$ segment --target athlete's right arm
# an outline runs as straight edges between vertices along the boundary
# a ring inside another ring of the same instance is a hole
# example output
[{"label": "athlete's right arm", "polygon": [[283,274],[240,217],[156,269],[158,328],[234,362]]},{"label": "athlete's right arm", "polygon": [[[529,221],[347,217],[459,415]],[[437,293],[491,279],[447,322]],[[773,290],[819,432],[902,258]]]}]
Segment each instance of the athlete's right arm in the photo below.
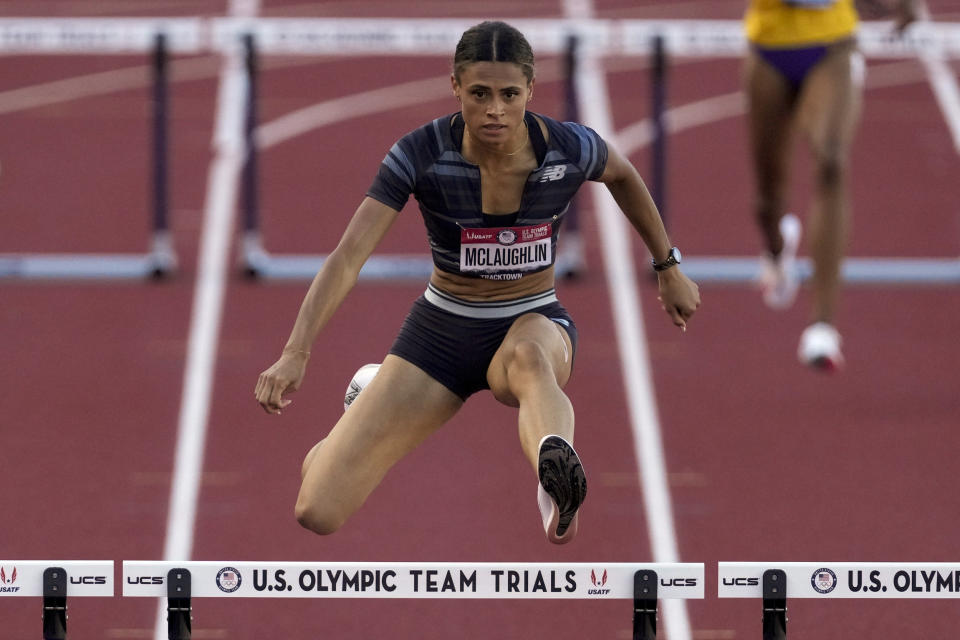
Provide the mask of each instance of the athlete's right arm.
[{"label": "athlete's right arm", "polygon": [[370,197],[366,197],[355,212],[337,246],[324,261],[320,270],[314,279],[302,303],[295,323],[280,359],[259,376],[255,391],[258,403],[269,413],[279,414],[281,409],[291,402],[283,399],[284,395],[299,388],[303,378],[311,347],[315,339],[357,281],[361,269],[397,217],[398,211]]}]

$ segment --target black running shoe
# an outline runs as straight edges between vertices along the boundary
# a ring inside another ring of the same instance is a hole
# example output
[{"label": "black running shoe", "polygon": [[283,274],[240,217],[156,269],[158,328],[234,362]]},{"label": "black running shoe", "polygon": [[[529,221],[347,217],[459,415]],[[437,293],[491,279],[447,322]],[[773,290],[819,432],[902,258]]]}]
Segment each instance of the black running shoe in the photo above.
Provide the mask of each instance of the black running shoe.
[{"label": "black running shoe", "polygon": [[549,541],[556,544],[565,544],[576,536],[578,525],[577,513],[585,498],[587,489],[586,480],[579,457],[571,445],[561,437],[556,435],[548,435],[541,440],[539,447],[538,474],[539,478],[538,493],[538,502],[543,520],[545,531]]}]

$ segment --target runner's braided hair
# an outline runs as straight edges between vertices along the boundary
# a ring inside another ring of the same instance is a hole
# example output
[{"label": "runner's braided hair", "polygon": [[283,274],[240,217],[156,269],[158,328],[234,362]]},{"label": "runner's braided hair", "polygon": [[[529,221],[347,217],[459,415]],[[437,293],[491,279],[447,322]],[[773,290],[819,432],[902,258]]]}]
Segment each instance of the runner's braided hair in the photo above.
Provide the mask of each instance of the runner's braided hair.
[{"label": "runner's braided hair", "polygon": [[464,32],[456,48],[453,63],[453,73],[459,83],[460,73],[467,65],[477,62],[507,62],[520,65],[529,83],[534,77],[534,56],[530,44],[519,30],[501,21],[486,21],[472,27]]}]

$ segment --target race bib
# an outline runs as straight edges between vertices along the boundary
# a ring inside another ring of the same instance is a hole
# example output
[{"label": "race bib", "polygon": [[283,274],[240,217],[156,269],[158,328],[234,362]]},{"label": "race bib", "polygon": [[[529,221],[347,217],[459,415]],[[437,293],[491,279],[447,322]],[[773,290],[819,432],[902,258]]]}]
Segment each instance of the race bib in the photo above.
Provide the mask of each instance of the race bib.
[{"label": "race bib", "polygon": [[524,273],[552,265],[552,226],[548,222],[540,225],[530,226],[494,228],[470,228],[461,230],[460,270],[465,273],[469,273],[492,279],[518,278]]}]

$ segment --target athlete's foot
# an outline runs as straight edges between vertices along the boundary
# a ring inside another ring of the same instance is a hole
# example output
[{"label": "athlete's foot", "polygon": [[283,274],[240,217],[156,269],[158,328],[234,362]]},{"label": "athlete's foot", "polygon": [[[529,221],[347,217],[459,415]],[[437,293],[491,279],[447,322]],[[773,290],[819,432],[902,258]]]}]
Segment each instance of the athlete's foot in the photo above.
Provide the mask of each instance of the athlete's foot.
[{"label": "athlete's foot", "polygon": [[830,372],[838,371],[843,365],[844,359],[841,350],[841,338],[837,330],[831,325],[825,322],[817,322],[806,328],[801,337],[798,349],[798,357],[801,362],[815,369]]},{"label": "athlete's foot", "polygon": [[555,435],[547,435],[540,441],[538,467],[538,502],[546,534],[549,541],[555,544],[564,544],[575,538],[578,528],[578,510],[585,498],[587,489],[586,480],[579,457],[571,445],[562,437]]},{"label": "athlete's foot", "polygon": [[780,219],[779,228],[783,243],[783,247],[779,255],[775,256],[768,254],[761,255],[760,286],[763,294],[763,298],[768,307],[775,309],[784,309],[790,307],[795,300],[799,284],[799,279],[796,269],[796,254],[798,249],[801,232],[800,220],[793,213],[787,213]]}]

